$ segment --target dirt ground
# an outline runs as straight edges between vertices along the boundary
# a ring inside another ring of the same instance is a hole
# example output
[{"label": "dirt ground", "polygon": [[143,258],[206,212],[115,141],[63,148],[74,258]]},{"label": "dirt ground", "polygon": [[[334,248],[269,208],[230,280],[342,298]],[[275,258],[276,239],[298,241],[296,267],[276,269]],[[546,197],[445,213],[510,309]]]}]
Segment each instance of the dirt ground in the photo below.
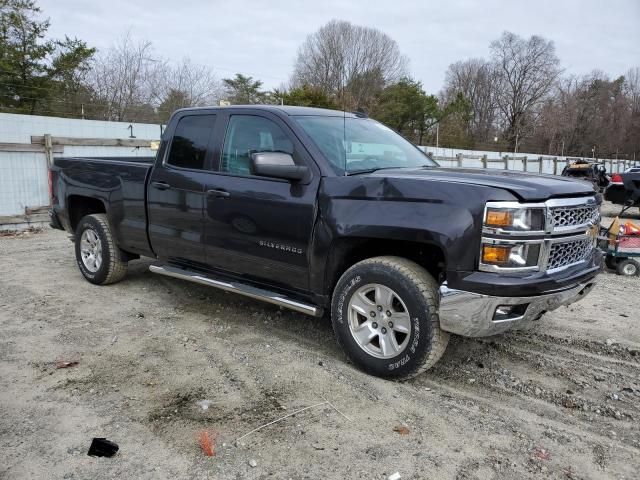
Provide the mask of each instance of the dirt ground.
[{"label": "dirt ground", "polygon": [[[84,281],[75,263],[72,244],[64,232],[46,230],[40,233],[0,237],[0,478],[111,479],[352,479],[385,479],[397,471],[403,479],[639,478],[640,462],[640,280],[603,272],[595,289],[584,301],[548,314],[534,330],[485,339],[454,338],[436,368],[407,383],[396,383],[368,376],[350,365],[335,343],[329,323],[223,292],[150,273],[147,260],[132,261],[127,279],[118,284],[101,288]],[[92,437],[105,437],[118,443],[121,449],[112,459],[86,456]],[[216,456],[204,457],[196,438],[203,428],[216,436]],[[237,438],[265,423],[325,400],[332,403],[317,406],[256,432],[236,443]],[[60,361],[79,361],[75,367],[55,368]],[[609,215],[618,207],[606,206]]]}]

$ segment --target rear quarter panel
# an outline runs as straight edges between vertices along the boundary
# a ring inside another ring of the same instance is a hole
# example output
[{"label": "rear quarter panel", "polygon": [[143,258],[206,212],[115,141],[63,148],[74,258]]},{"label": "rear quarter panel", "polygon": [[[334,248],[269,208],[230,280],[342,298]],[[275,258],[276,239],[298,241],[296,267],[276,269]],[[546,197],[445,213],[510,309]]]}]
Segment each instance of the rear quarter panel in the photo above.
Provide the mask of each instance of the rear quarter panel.
[{"label": "rear quarter panel", "polygon": [[54,189],[57,203],[54,207],[66,230],[72,233],[69,205],[74,196],[98,199],[103,205],[119,246],[127,251],[144,255],[152,255],[146,231],[145,182],[151,167],[152,158],[147,162],[107,159],[73,158],[56,158],[54,164]]}]

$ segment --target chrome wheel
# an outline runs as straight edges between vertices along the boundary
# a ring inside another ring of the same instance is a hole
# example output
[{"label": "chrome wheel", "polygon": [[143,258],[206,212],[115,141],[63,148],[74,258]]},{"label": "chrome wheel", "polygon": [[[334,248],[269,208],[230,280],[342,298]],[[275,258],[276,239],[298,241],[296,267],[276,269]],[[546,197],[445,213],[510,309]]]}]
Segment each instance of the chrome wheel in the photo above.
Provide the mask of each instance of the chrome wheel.
[{"label": "chrome wheel", "polygon": [[637,272],[637,267],[633,263],[629,263],[625,265],[624,264],[623,270],[624,274],[630,276],[635,276]]},{"label": "chrome wheel", "polygon": [[82,262],[86,269],[92,273],[94,273],[98,271],[102,263],[102,247],[100,239],[95,231],[89,228],[83,231],[80,242],[80,247]]},{"label": "chrome wheel", "polygon": [[367,353],[377,358],[386,359],[395,357],[405,350],[409,342],[411,331],[411,323],[409,313],[403,300],[391,289],[383,285],[375,283],[366,285],[358,289],[352,296],[348,305],[348,321],[351,334],[358,345]]}]

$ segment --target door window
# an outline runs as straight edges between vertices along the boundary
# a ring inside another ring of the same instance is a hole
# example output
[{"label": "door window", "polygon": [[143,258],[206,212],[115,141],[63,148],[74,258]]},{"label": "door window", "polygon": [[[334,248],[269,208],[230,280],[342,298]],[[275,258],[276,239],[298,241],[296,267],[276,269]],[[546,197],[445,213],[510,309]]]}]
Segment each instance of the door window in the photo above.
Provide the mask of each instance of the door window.
[{"label": "door window", "polygon": [[208,143],[214,128],[215,120],[216,115],[193,115],[182,117],[178,123],[171,144],[171,148],[167,160],[167,164],[178,167],[192,169],[204,169]]},{"label": "door window", "polygon": [[220,168],[220,171],[240,175],[251,175],[251,154],[256,152],[277,151],[293,155],[294,151],[293,143],[280,127],[274,122],[264,117],[245,115],[234,115],[230,118],[225,141]]}]

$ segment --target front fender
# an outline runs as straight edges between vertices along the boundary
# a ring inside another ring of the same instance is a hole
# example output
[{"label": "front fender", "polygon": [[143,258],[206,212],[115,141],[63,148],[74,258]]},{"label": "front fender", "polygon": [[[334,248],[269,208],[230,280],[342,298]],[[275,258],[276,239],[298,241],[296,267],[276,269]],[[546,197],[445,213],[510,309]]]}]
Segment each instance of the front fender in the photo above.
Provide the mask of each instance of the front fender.
[{"label": "front fender", "polygon": [[477,266],[484,208],[487,201],[514,201],[515,197],[507,191],[490,187],[415,179],[374,177],[339,177],[324,179],[319,195],[319,217],[316,227],[311,253],[312,276],[311,285],[314,292],[324,279],[324,272],[332,250],[331,246],[337,239],[360,238],[415,242],[437,246],[444,254],[447,272],[473,270]]}]

